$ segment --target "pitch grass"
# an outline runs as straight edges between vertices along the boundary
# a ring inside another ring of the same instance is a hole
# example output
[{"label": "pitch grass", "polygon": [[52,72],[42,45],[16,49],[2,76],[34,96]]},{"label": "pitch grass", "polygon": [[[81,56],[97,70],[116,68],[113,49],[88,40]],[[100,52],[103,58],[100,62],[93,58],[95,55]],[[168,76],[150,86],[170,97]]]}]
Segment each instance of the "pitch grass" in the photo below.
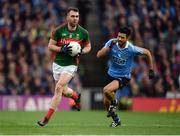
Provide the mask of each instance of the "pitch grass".
[{"label": "pitch grass", "polygon": [[21,135],[32,135],[36,134],[37,135],[126,135],[126,134],[130,135],[134,134],[139,135],[155,135],[153,134],[159,135],[180,134],[180,113],[152,113],[118,112],[121,117],[122,121],[122,126],[115,128],[109,128],[108,126],[111,121],[109,118],[106,118],[106,111],[79,111],[81,112],[73,111],[68,111],[56,112],[51,120],[47,126],[43,127],[39,127],[36,123],[37,120],[44,115],[44,112],[16,112],[0,111],[0,135],[14,134]]}]

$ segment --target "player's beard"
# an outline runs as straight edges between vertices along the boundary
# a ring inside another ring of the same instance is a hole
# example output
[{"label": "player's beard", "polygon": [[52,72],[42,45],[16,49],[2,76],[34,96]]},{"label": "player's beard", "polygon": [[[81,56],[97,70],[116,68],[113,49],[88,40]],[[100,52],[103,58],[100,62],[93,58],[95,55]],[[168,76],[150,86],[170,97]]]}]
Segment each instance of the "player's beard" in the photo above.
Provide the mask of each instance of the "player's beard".
[{"label": "player's beard", "polygon": [[76,22],[71,22],[70,25],[72,28],[76,27],[78,23]]},{"label": "player's beard", "polygon": [[118,41],[119,46],[124,47],[126,43],[127,42],[124,42]]}]

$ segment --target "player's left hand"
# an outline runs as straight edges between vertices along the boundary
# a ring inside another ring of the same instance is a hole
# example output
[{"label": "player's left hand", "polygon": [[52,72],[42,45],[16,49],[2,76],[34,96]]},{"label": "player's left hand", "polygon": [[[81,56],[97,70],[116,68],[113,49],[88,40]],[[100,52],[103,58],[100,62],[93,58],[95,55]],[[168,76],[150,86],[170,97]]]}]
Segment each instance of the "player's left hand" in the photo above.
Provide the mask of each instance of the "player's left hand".
[{"label": "player's left hand", "polygon": [[149,71],[149,79],[153,79],[155,76],[155,74],[153,70],[151,68]]}]

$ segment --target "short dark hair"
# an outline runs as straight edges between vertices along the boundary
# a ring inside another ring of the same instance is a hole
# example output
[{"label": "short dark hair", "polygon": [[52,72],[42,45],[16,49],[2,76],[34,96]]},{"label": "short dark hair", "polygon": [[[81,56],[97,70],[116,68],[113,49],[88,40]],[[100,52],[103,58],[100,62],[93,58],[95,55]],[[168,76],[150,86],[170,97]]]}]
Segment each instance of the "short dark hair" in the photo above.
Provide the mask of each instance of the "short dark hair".
[{"label": "short dark hair", "polygon": [[69,7],[67,10],[66,14],[67,16],[69,12],[72,11],[79,12],[79,9],[75,7]]},{"label": "short dark hair", "polygon": [[129,27],[125,26],[121,27],[119,30],[119,32],[122,33],[126,34],[126,35],[128,38],[131,34],[131,29]]}]

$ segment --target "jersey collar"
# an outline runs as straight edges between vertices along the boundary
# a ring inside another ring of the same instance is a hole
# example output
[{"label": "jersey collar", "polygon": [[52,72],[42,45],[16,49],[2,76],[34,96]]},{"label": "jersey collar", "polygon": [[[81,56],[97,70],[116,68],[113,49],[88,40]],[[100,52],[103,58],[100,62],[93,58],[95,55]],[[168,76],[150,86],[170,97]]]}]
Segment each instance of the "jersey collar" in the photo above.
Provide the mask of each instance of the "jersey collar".
[{"label": "jersey collar", "polygon": [[125,47],[123,48],[119,47],[118,43],[117,41],[116,45],[119,49],[123,49],[128,48],[128,47],[130,43],[131,42],[127,41]]},{"label": "jersey collar", "polygon": [[131,42],[127,41],[126,44],[125,48],[129,48],[128,47],[130,43]]}]

